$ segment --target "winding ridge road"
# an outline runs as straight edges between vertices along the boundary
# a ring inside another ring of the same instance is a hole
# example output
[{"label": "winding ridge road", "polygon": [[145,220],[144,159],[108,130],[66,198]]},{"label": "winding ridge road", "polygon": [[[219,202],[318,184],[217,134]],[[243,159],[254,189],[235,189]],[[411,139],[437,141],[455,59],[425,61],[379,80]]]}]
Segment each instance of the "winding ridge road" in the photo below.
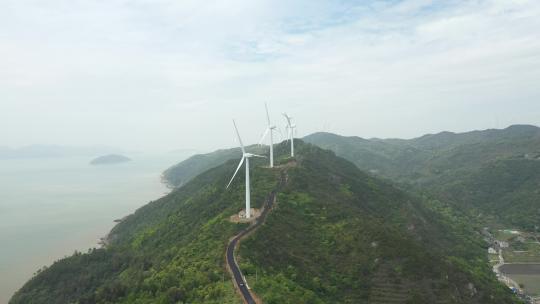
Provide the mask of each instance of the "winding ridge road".
[{"label": "winding ridge road", "polygon": [[285,184],[287,180],[286,172],[285,170],[281,172],[281,179],[277,189],[272,191],[265,202],[262,213],[250,226],[231,239],[227,247],[226,254],[226,260],[228,267],[232,273],[235,284],[240,292],[245,303],[250,304],[255,304],[257,303],[251,293],[245,281],[241,271],[236,261],[234,254],[239,241],[248,234],[258,228],[265,221],[266,217],[275,203],[277,193]]}]

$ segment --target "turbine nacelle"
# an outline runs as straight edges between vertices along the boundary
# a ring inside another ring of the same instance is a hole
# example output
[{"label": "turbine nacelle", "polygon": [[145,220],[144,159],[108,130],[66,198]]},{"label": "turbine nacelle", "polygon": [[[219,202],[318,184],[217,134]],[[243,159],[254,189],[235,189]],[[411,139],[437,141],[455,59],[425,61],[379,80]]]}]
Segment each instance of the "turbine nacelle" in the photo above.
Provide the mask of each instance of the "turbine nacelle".
[{"label": "turbine nacelle", "polygon": [[296,124],[293,124],[292,121],[292,117],[285,113],[281,114],[285,117],[287,123],[286,127],[288,135],[287,133],[287,137],[288,136],[287,140],[290,141],[291,147],[291,157],[294,157],[294,131],[296,128]]},{"label": "turbine nacelle", "polygon": [[269,152],[270,162],[269,167],[272,168],[274,167],[273,146],[273,132],[275,131],[279,131],[276,125],[272,124],[272,123],[270,119],[268,108],[266,103],[265,102],[265,106],[267,121],[267,127],[264,132],[259,142],[260,146],[264,141],[267,135],[270,135],[270,144],[269,142],[270,154]]}]

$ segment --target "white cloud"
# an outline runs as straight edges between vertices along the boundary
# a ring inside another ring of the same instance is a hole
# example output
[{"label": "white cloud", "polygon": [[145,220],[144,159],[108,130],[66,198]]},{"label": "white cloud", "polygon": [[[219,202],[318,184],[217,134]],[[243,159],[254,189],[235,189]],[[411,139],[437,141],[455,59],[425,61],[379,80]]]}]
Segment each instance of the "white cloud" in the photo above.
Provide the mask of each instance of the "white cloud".
[{"label": "white cloud", "polygon": [[479,0],[475,1],[439,1],[407,0],[399,2],[380,2],[294,1],[178,1],[12,1],[4,2],[0,15],[0,129],[1,144],[16,145],[38,142],[80,144],[93,143],[122,145],[131,148],[171,149],[184,145],[207,149],[231,144],[230,117],[238,117],[249,141],[257,140],[257,127],[263,128],[263,102],[268,100],[277,121],[280,111],[291,111],[298,119],[301,133],[317,131],[325,124],[337,132],[366,136],[412,136],[444,129],[459,130],[493,127],[494,116],[502,123],[540,123],[540,87],[540,3],[536,1]]}]

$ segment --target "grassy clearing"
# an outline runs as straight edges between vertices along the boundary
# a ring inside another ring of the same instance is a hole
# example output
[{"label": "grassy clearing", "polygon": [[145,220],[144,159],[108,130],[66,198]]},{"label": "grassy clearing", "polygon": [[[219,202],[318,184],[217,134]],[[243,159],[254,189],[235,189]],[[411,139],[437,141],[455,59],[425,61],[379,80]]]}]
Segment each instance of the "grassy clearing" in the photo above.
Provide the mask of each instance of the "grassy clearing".
[{"label": "grassy clearing", "polygon": [[518,247],[513,244],[508,248],[503,251],[503,255],[505,259],[505,262],[510,263],[540,263],[540,244],[533,242],[528,242],[524,243],[520,243]]},{"label": "grassy clearing", "polygon": [[505,229],[503,230],[496,230],[494,234],[494,235],[497,240],[504,241],[508,241],[513,238],[516,237],[516,234],[511,233],[510,230]]}]

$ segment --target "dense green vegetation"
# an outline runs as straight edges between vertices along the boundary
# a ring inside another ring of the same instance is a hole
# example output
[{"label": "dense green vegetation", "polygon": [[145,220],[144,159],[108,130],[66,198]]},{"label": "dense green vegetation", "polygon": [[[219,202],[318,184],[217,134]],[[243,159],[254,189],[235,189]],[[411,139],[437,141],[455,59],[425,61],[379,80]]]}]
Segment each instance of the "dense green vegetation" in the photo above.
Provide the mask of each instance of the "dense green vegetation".
[{"label": "dense green vegetation", "polygon": [[[502,130],[493,129],[463,133],[442,132],[408,140],[394,139],[364,139],[357,137],[346,137],[328,133],[315,133],[304,138],[305,141],[333,151],[338,155],[352,162],[361,169],[400,184],[405,188],[412,186],[423,192],[428,192],[441,200],[453,202],[454,206],[485,223],[519,227],[530,230],[540,225],[540,193],[537,189],[540,184],[540,173],[537,169],[540,165],[540,129],[534,126],[522,125],[515,125]],[[202,172],[236,157],[239,149],[228,149],[202,155],[197,155],[166,171],[164,176],[174,186],[178,186]]]},{"label": "dense green vegetation", "polygon": [[486,223],[493,223],[518,227],[529,230],[540,224],[540,193],[538,189],[540,181],[540,129],[533,126],[517,125],[501,130],[489,130],[455,134],[448,132],[425,136],[409,140],[387,139],[389,140],[373,139],[367,140],[356,137],[345,137],[327,133],[318,133],[305,137],[306,141],[334,151],[339,155],[351,161],[360,168],[390,179],[405,186],[415,186],[417,190],[428,192],[444,201],[450,202],[461,210]]},{"label": "dense green vegetation", "polygon": [[[242,243],[239,259],[251,285],[266,303],[406,303],[514,303],[509,291],[499,284],[487,264],[481,239],[455,211],[439,201],[410,195],[385,182],[364,173],[351,163],[328,151],[297,141],[297,164],[288,169],[288,183],[278,195],[278,203],[263,226]],[[243,208],[243,183],[240,177],[227,192],[224,188],[236,165],[235,160],[218,166],[192,179],[170,194],[139,209],[111,230],[108,247],[62,259],[38,274],[15,295],[11,303],[240,303],[224,266],[224,253],[227,240],[245,226],[229,222],[228,217]],[[252,183],[254,207],[258,207],[271,190],[277,186],[281,169],[270,170],[261,166],[266,160],[254,161]],[[278,144],[276,151],[278,162],[290,164],[287,158],[288,147]]]},{"label": "dense green vegetation", "polygon": [[500,223],[514,227],[519,227],[533,232],[536,226],[540,225],[540,161],[520,158],[514,159],[510,158],[492,161],[473,171],[444,177],[441,181],[432,185],[432,192],[462,208],[473,207],[471,211],[476,218],[482,219],[487,222]]},{"label": "dense green vegetation", "polygon": [[386,303],[511,303],[505,288],[499,286],[486,262],[481,240],[470,228],[450,211],[442,212],[442,203],[413,197],[386,183],[361,172],[351,163],[310,145],[298,145],[299,165],[288,170],[290,181],[278,198],[277,206],[265,224],[241,248],[241,267],[251,279],[254,290],[268,303]]}]

